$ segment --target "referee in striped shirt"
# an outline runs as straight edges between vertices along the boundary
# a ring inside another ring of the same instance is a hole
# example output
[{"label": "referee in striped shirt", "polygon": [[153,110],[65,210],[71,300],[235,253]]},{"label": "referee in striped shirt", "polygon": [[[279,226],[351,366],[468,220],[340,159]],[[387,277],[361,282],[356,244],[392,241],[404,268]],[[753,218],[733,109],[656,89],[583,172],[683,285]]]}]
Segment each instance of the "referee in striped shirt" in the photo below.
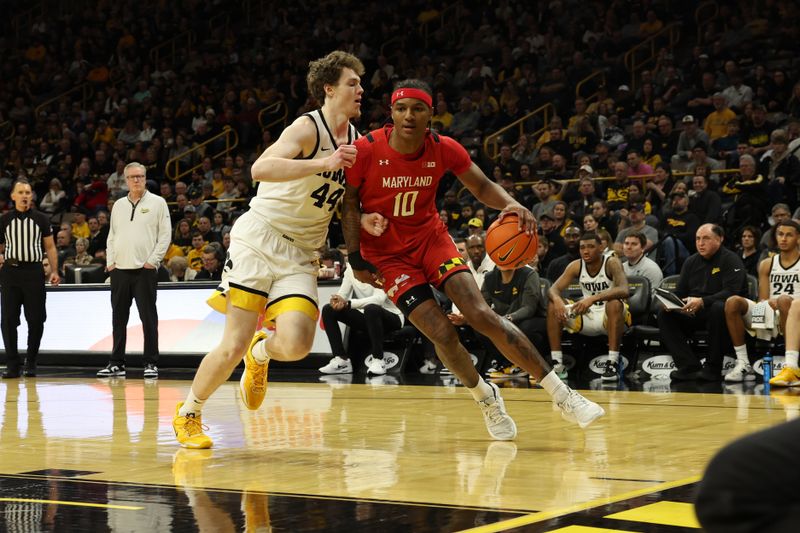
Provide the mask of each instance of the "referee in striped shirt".
[{"label": "referee in striped shirt", "polygon": [[[46,318],[45,293],[45,276],[42,262],[46,254],[51,265],[58,265],[57,253],[48,216],[32,209],[33,199],[31,185],[25,180],[20,179],[14,183],[11,196],[16,208],[0,217],[0,324],[7,357],[6,371],[1,376],[5,379],[20,377],[21,361],[17,346],[17,328],[20,323],[20,313],[23,306],[28,329],[28,342],[24,373],[28,377],[36,376],[36,361]],[[61,281],[55,267],[49,280],[52,285],[56,285]]]}]

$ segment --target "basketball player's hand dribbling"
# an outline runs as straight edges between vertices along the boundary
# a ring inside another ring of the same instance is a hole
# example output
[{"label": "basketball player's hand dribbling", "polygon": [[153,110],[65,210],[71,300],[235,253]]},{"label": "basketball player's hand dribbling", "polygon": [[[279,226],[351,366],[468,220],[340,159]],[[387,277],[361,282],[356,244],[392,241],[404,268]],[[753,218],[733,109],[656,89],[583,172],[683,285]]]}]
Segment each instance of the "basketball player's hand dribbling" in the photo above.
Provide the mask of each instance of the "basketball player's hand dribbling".
[{"label": "basketball player's hand dribbling", "polygon": [[332,155],[328,157],[326,161],[327,169],[330,171],[335,171],[344,168],[348,168],[352,167],[356,160],[357,152],[357,148],[353,145],[347,144],[345,145],[340,145]]},{"label": "basketball player's hand dribbling", "polygon": [[530,235],[536,232],[536,222],[530,210],[517,203],[512,203],[505,207],[498,216],[498,220],[502,220],[507,214],[516,214],[519,222],[519,230],[524,231],[529,235]]},{"label": "basketball player's hand dribbling", "polygon": [[373,213],[365,214],[367,213],[361,215],[361,219],[360,220],[362,229],[363,229],[372,236],[379,237],[384,233],[388,225],[388,220],[379,213]]}]

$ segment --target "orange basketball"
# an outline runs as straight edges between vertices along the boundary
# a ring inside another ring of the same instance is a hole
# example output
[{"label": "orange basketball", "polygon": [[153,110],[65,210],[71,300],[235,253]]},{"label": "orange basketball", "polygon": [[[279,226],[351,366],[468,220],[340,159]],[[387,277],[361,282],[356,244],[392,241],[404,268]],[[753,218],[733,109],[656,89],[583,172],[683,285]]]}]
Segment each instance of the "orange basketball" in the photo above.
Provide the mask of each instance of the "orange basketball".
[{"label": "orange basketball", "polygon": [[485,244],[486,252],[497,266],[509,269],[518,268],[530,262],[537,255],[538,237],[536,233],[529,235],[518,229],[518,218],[516,214],[508,214],[501,220],[497,220],[491,224],[486,233]]}]

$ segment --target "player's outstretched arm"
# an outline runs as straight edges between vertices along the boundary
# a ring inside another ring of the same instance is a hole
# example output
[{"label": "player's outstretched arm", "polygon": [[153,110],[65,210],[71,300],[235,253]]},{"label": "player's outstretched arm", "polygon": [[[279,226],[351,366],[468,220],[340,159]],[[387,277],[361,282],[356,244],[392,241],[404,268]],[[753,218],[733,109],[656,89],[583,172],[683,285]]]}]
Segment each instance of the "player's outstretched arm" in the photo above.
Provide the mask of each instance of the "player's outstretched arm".
[{"label": "player's outstretched arm", "polygon": [[317,142],[317,131],[311,119],[307,117],[300,117],[284,130],[278,140],[264,151],[252,166],[251,173],[254,181],[277,182],[284,182],[327,171],[334,171],[352,166],[356,158],[356,148],[352,145],[341,145],[329,156],[324,158],[304,159],[296,159],[311,154]]},{"label": "player's outstretched arm", "polygon": [[515,200],[501,187],[496,183],[491,181],[476,164],[472,163],[469,169],[457,177],[479,201],[491,208],[501,210],[500,219],[509,213],[517,213],[520,223],[520,229],[524,229],[529,235],[536,231],[534,218],[531,212]]}]

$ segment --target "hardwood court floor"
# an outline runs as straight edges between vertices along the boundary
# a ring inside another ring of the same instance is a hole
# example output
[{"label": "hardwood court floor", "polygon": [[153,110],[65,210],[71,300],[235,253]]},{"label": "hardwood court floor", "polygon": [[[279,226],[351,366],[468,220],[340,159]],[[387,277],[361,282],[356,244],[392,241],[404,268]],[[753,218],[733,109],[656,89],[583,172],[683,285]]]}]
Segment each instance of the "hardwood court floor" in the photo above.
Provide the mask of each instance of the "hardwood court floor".
[{"label": "hardwood court floor", "polygon": [[733,438],[785,420],[800,408],[799,397],[614,391],[590,391],[585,394],[605,406],[608,416],[584,431],[561,420],[544,391],[536,389],[502,389],[507,407],[520,432],[515,442],[493,442],[488,437],[478,408],[463,387],[305,383],[271,383],[264,406],[252,413],[240,405],[236,382],[227,382],[206,405],[203,417],[216,446],[205,451],[179,449],[170,426],[176,403],[186,397],[189,381],[164,379],[150,384],[138,379],[103,381],[92,378],[43,377],[0,382],[2,427],[0,431],[0,529],[71,531],[255,531],[262,525],[268,531],[500,531],[689,531],[697,527],[690,504],[693,486],[711,455]]}]

